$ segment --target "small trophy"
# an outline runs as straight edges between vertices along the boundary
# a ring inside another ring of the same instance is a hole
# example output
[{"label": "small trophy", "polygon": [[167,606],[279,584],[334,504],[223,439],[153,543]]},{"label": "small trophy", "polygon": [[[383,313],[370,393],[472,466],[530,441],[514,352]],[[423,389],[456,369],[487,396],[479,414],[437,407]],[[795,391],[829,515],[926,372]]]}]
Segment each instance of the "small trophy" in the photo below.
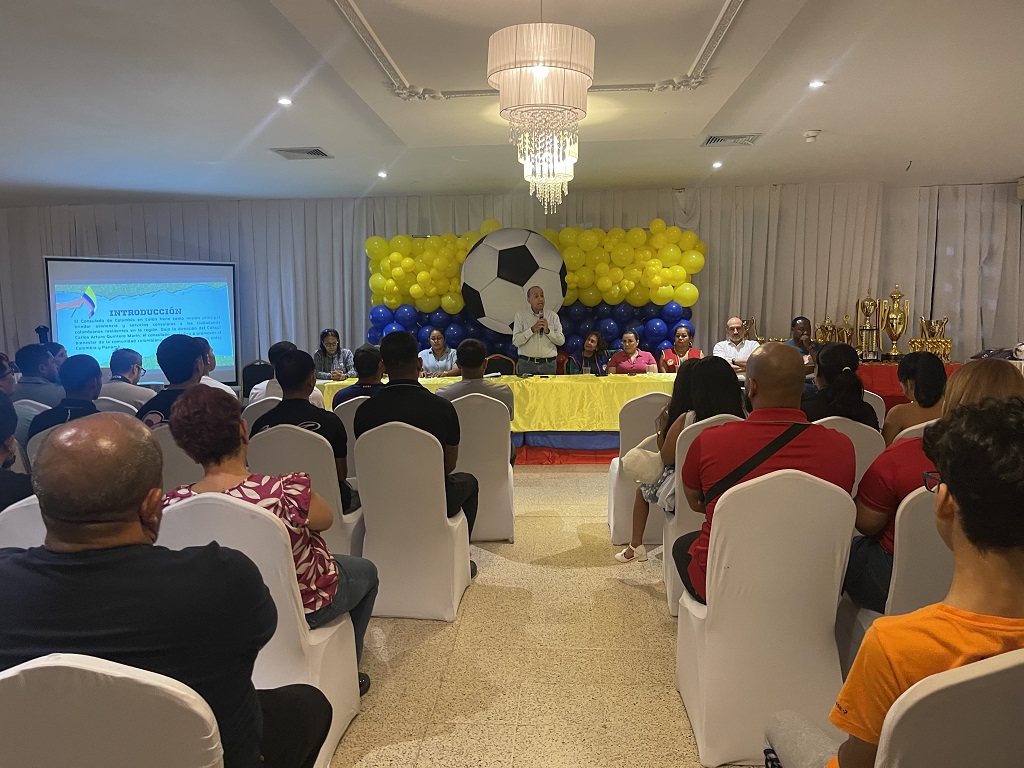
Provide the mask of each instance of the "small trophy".
[{"label": "small trophy", "polygon": [[948,317],[944,317],[941,321],[927,319],[921,315],[920,322],[921,337],[910,339],[910,351],[926,351],[936,355],[945,362],[950,362],[952,340],[945,338],[945,327],[948,322]]},{"label": "small trophy", "polygon": [[850,322],[849,314],[845,314],[843,325],[836,328],[836,337],[839,342],[848,345],[852,345],[854,334],[854,329]]},{"label": "small trophy", "polygon": [[898,348],[898,341],[907,329],[909,317],[909,300],[905,301],[902,307],[903,294],[897,283],[890,294],[889,300],[883,299],[881,303],[881,314],[885,324],[884,328],[892,343],[891,348],[884,358],[890,360],[899,360],[902,356]]},{"label": "small trophy", "polygon": [[880,337],[878,311],[878,302],[871,295],[869,290],[867,297],[857,303],[857,323],[858,341],[857,350],[862,361],[879,361],[881,341]]},{"label": "small trophy", "polygon": [[753,316],[743,323],[745,330],[746,339],[754,340],[761,344],[765,342],[764,338],[759,336],[757,331],[755,318]]},{"label": "small trophy", "polygon": [[815,330],[815,340],[820,343],[832,342],[837,340],[836,328],[828,315],[826,315],[824,322],[818,325]]}]

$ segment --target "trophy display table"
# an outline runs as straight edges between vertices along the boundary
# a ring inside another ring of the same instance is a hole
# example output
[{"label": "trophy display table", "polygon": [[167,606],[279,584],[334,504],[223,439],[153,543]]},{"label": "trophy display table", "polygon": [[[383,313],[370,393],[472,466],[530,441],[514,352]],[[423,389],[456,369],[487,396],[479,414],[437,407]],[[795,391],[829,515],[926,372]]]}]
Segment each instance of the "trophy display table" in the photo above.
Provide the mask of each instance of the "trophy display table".
[{"label": "trophy display table", "polygon": [[[898,363],[862,363],[857,371],[863,383],[865,389],[879,395],[885,403],[887,410],[899,404],[908,402],[903,393],[897,375]],[[960,367],[961,363],[950,363],[945,365],[947,376]]]}]

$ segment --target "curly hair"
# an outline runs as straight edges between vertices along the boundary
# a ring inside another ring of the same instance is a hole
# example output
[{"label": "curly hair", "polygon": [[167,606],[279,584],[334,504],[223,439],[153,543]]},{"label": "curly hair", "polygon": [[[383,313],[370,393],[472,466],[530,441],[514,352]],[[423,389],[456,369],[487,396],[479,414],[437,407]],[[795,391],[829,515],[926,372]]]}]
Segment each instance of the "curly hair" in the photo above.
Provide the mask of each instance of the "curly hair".
[{"label": "curly hair", "polygon": [[168,425],[176,444],[193,460],[205,468],[237,453],[242,443],[240,427],[242,423],[240,402],[235,397],[220,389],[199,384],[186,390],[173,404]]}]

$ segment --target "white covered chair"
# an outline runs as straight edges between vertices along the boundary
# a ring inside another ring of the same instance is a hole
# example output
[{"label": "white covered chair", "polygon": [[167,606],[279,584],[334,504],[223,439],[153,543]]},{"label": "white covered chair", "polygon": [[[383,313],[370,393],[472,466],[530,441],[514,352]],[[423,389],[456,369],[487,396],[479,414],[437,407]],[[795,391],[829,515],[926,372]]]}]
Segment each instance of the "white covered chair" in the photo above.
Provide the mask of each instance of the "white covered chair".
[{"label": "white covered chair", "polygon": [[60,424],[37,433],[30,438],[26,447],[25,452],[29,468],[34,461],[43,442],[50,433]]},{"label": "white covered chair", "polygon": [[204,474],[202,466],[193,461],[175,442],[168,426],[166,423],[157,426],[151,430],[161,449],[163,461],[163,490],[167,492],[179,486],[196,483],[203,478]]},{"label": "white covered chair", "polygon": [[296,683],[312,684],[325,694],[333,708],[332,726],[316,763],[318,768],[327,768],[339,741],[359,709],[358,672],[353,628],[348,613],[312,631],[306,623],[296,575],[289,535],[282,520],[266,510],[220,493],[204,493],[169,506],[164,512],[158,543],[172,549],[206,545],[211,541],[243,553],[257,565],[277,608],[278,622],[275,634],[258,655],[252,679],[257,688],[273,688]]},{"label": "white covered chair", "polygon": [[[908,613],[943,600],[949,590],[953,573],[953,554],[940,537],[935,524],[934,495],[922,487],[907,496],[898,507],[895,518],[893,570],[884,615],[896,615]],[[845,595],[840,603],[836,621],[836,636],[844,679],[852,665],[868,627],[882,614],[860,607]]]},{"label": "white covered chair", "polygon": [[[610,462],[608,476],[608,519],[612,544],[621,545],[630,543],[632,531],[632,513],[637,484],[622,472],[621,459],[631,450],[656,431],[656,422],[660,413],[670,402],[670,396],[662,392],[650,392],[625,402],[619,413],[619,456]],[[660,543],[662,533],[663,515],[651,514],[648,519],[643,539],[643,544],[652,545]]]},{"label": "white covered chair", "polygon": [[783,709],[798,711],[823,727],[843,681],[834,636],[836,607],[846,565],[855,513],[854,502],[843,489],[796,470],[780,470],[741,484],[725,492],[716,504],[710,541],[707,581],[708,606],[701,605],[684,590],[680,600],[677,641],[676,681],[694,732],[702,766],[717,766],[727,763],[762,764],[765,726],[770,714]]},{"label": "white covered chair", "polygon": [[42,412],[51,409],[48,405],[28,399],[23,399],[12,402],[19,420],[15,432],[19,458],[25,472],[29,471],[30,465],[25,448],[28,441],[28,433],[32,420]]},{"label": "white covered chair", "polygon": [[334,409],[334,413],[340,418],[346,431],[350,447],[348,458],[348,473],[350,482],[357,479],[355,452],[351,448],[355,444],[354,422],[355,412],[362,403],[369,399],[366,395],[347,400]]},{"label": "white covered chair", "polygon": [[263,398],[245,407],[242,413],[242,417],[245,421],[251,433],[252,428],[255,421],[281,403],[282,398],[273,396]]},{"label": "white covered chair", "polygon": [[53,653],[10,668],[0,674],[0,764],[27,768],[64,765],[79,768],[182,768],[218,768],[223,765],[223,751],[215,716],[206,701],[187,685],[160,674],[85,655]]},{"label": "white covered chair", "polygon": [[129,415],[137,415],[137,409],[130,404],[114,398],[106,396],[100,396],[95,401],[96,408],[101,412],[108,412],[121,413]]},{"label": "white covered chair", "polygon": [[922,437],[925,429],[929,426],[935,423],[939,419],[934,419],[907,428],[899,432],[894,438],[892,442],[896,442],[898,440],[908,438],[915,438]]},{"label": "white covered chair", "polygon": [[380,585],[373,615],[453,621],[463,594],[470,582],[468,525],[462,512],[449,519],[446,514],[442,447],[432,435],[402,422],[391,422],[369,430],[356,440],[355,451],[361,468],[360,489],[365,528],[363,555],[377,565]]},{"label": "white covered chair", "polygon": [[334,524],[321,534],[332,553],[360,556],[364,532],[361,510],[344,513],[333,448],[327,438],[295,425],[279,425],[253,436],[248,445],[248,463],[251,471],[262,474],[278,476],[293,472],[304,472],[310,476],[312,489],[324,497],[334,514]]},{"label": "white covered chair", "polygon": [[887,409],[884,399],[875,393],[864,390],[862,396],[862,400],[870,404],[875,411],[880,428],[883,424]]},{"label": "white covered chair", "polygon": [[0,548],[11,547],[26,549],[43,545],[46,533],[37,497],[33,495],[11,505],[0,513]]},{"label": "white covered chair", "polygon": [[[685,534],[700,529],[705,520],[704,515],[693,512],[689,507],[681,489],[677,485],[676,508],[674,512],[663,511],[665,518],[663,529],[663,573],[669,612],[672,616],[678,616],[679,602],[683,590],[683,586],[671,555],[672,547],[676,539]],[[710,417],[687,427],[678,436],[676,444],[676,482],[681,483],[680,472],[687,452],[699,433],[709,427],[716,426],[734,421],[742,421],[737,417],[727,413]]]},{"label": "white covered chair", "polygon": [[472,541],[514,541],[513,469],[510,463],[510,445],[511,423],[507,407],[499,401],[484,394],[474,393],[456,399],[452,402],[459,416],[461,436],[456,470],[474,475],[478,480],[480,489],[478,513],[472,534]]},{"label": "white covered chair", "polygon": [[856,472],[853,492],[855,496],[861,478],[871,464],[885,449],[885,443],[879,431],[861,423],[842,417],[828,417],[814,422],[820,425],[840,432],[848,437],[854,445],[856,457]]}]

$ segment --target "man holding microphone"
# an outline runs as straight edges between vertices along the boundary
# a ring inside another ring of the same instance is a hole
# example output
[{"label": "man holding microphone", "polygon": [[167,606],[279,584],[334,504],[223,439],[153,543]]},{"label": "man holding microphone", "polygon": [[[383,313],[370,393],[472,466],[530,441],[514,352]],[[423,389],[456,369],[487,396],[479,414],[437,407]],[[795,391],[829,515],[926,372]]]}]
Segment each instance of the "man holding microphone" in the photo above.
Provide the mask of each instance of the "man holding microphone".
[{"label": "man holding microphone", "polygon": [[545,311],[545,302],[544,293],[541,287],[534,285],[527,290],[529,309],[520,310],[515,317],[513,325],[512,342],[519,354],[518,370],[520,374],[531,374],[554,375],[556,371],[557,346],[563,344],[565,340],[560,321],[556,313],[551,311]]}]

